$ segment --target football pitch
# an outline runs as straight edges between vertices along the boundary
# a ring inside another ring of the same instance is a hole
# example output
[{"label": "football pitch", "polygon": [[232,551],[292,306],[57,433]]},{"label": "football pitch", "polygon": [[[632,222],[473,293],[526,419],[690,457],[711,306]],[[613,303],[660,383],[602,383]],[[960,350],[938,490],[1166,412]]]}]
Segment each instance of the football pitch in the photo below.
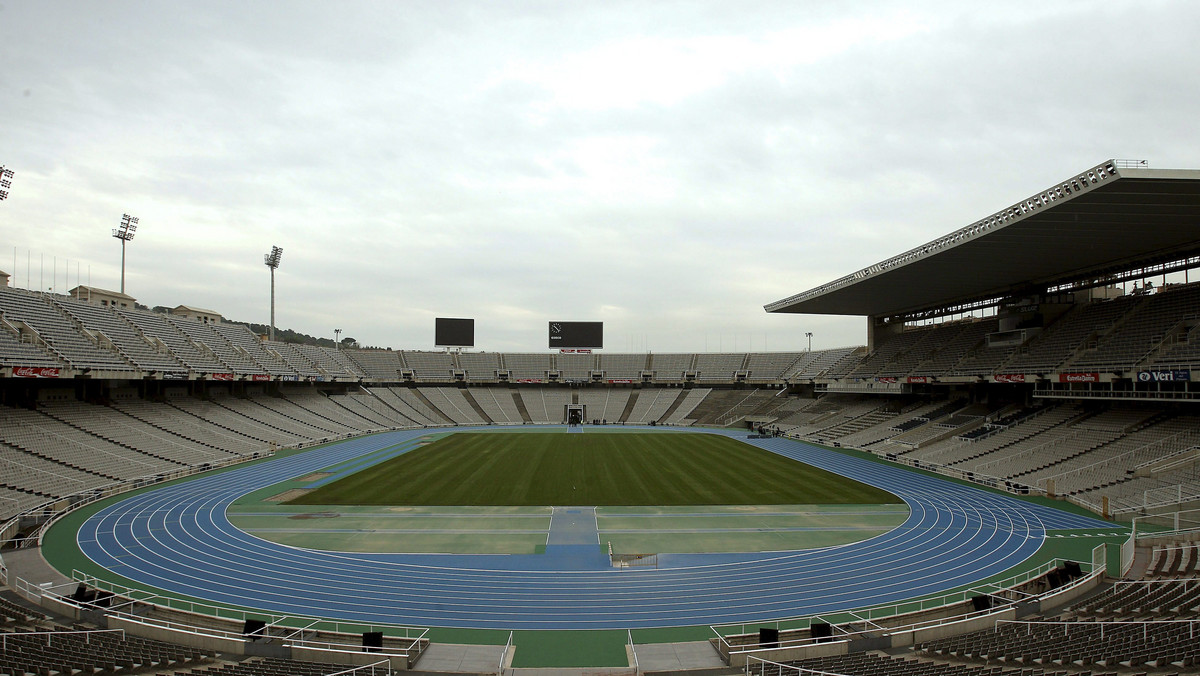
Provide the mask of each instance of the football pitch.
[{"label": "football pitch", "polygon": [[342,467],[289,481],[241,499],[227,512],[232,524],[254,535],[292,546],[339,551],[482,554],[537,554],[551,541],[553,514],[568,505],[589,507],[596,528],[589,540],[618,553],[709,553],[795,550],[844,544],[879,535],[905,521],[909,509],[889,493],[719,435],[696,433],[607,433],[588,429],[586,433],[460,432],[425,442],[389,459],[350,470]]},{"label": "football pitch", "polygon": [[452,435],[306,493],[289,502],[304,505],[449,506],[645,506],[812,504],[892,504],[900,501],[889,493],[722,436],[696,433],[619,434],[615,433],[461,433]]}]

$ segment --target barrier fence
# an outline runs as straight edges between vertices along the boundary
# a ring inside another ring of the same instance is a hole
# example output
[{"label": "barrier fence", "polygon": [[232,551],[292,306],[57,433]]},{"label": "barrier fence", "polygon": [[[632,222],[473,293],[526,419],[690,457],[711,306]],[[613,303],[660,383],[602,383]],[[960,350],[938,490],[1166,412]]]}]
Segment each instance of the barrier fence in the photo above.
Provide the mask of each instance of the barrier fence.
[{"label": "barrier fence", "polygon": [[[863,610],[823,614],[765,622],[710,626],[724,653],[750,652],[768,649],[757,643],[735,644],[729,643],[729,637],[748,635],[762,628],[773,628],[777,630],[801,630],[810,628],[813,621],[835,625],[878,620],[939,608],[965,602],[977,596],[994,596],[1000,592],[1014,593],[1016,587],[1046,574],[1071,560],[1057,558],[1032,569],[993,583],[978,585],[966,590],[913,601],[877,606]],[[1107,574],[1107,545],[1103,544],[1093,548],[1090,562],[1075,562],[1087,573],[1065,587],[1054,590],[1056,593],[1080,584],[1090,583],[1093,579]],[[887,628],[888,632],[898,632],[953,623],[998,612],[998,607]],[[804,637],[787,641],[779,641],[769,649],[799,647],[814,643],[814,638]],[[842,638],[851,638],[861,632],[847,632]],[[875,624],[875,632],[882,628]]]},{"label": "barrier fence", "polygon": [[744,676],[845,676],[839,673],[808,669],[764,659],[756,656],[749,656],[744,667]]}]

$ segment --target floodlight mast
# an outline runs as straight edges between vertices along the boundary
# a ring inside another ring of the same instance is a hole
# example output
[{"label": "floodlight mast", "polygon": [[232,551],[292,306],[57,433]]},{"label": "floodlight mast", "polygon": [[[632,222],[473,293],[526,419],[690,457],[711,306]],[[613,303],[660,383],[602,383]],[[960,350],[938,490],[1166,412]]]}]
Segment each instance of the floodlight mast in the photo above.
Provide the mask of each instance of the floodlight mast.
[{"label": "floodlight mast", "polygon": [[282,251],[281,247],[273,246],[271,252],[264,256],[265,265],[270,268],[271,280],[270,317],[270,322],[269,339],[274,341],[275,337],[275,287],[274,276],[275,270],[279,267]]},{"label": "floodlight mast", "polygon": [[125,244],[133,239],[137,228],[138,218],[125,214],[122,218],[120,226],[112,231],[113,237],[121,240],[122,253],[121,264],[121,293],[125,294]]},{"label": "floodlight mast", "polygon": [[11,180],[14,175],[14,172],[3,165],[0,165],[0,202],[7,198],[8,194],[8,190],[11,186]]},{"label": "floodlight mast", "polygon": [[811,352],[811,348],[813,332],[806,332],[805,335],[808,340],[808,352]]},{"label": "floodlight mast", "polygon": [[337,328],[334,329],[335,337],[335,351],[340,350],[340,342],[339,342],[341,330],[343,329]]}]

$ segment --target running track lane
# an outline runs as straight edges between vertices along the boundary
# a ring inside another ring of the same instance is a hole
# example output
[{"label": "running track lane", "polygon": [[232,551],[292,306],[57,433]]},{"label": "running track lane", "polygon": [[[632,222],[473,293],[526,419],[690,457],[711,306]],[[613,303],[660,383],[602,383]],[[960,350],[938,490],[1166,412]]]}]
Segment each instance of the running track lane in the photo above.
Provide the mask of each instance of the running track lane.
[{"label": "running track lane", "polygon": [[[660,555],[660,570],[557,571],[554,557],[345,553],[308,550],[268,542],[232,527],[225,516],[226,507],[248,492],[427,434],[428,430],[409,430],[356,439],[142,493],[107,507],[86,521],[76,537],[81,550],[94,562],[137,583],[224,604],[250,606],[267,612],[381,623],[492,629],[592,629],[657,627],[753,622],[895,602],[975,582],[1019,564],[1037,551],[1048,529],[1112,527],[1104,522],[785,439],[744,440],[754,445],[884,489],[902,498],[912,510],[908,521],[889,532],[857,543],[815,550],[724,555]],[[742,439],[746,433],[707,431]]]}]

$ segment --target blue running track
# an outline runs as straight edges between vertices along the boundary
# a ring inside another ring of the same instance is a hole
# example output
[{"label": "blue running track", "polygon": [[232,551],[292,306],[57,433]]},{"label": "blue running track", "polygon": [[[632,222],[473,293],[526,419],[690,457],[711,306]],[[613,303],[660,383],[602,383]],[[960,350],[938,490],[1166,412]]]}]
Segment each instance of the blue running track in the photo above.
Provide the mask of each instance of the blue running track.
[{"label": "blue running track", "polygon": [[[1037,551],[1048,529],[1112,527],[1104,522],[785,439],[745,440],[751,444],[893,492],[908,504],[912,516],[893,531],[855,544],[805,551],[720,555],[660,555],[657,570],[621,570],[595,566],[595,556],[581,556],[568,545],[559,556],[551,546],[545,555],[362,554],[308,550],[267,542],[231,526],[224,511],[243,494],[429,434],[427,430],[408,430],[360,438],[142,493],[103,509],[84,523],[76,537],[83,552],[98,564],[137,583],[224,604],[254,607],[272,613],[423,626],[508,629],[594,629],[662,627],[750,622],[891,603],[975,582],[1018,565]],[[744,439],[744,432],[713,432]]]}]

